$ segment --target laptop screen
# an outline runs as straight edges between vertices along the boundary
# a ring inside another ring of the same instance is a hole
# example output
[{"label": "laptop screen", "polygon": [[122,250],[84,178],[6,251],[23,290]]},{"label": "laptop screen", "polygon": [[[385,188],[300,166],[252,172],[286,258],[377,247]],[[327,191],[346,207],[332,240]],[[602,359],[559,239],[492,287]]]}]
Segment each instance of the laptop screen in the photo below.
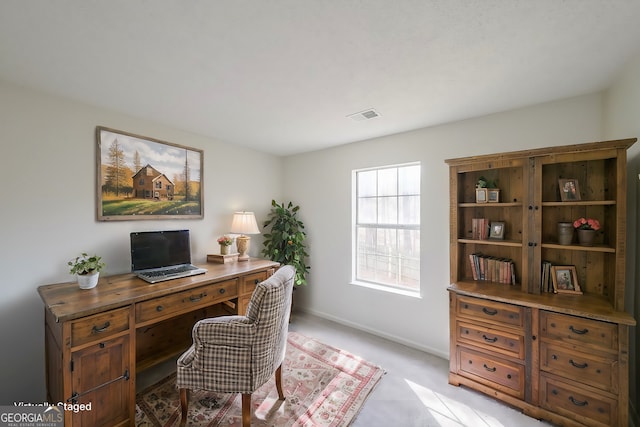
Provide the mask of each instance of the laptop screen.
[{"label": "laptop screen", "polygon": [[131,271],[137,271],[191,263],[191,259],[189,230],[176,230],[174,231],[166,231],[134,232],[130,234],[131,248]]}]

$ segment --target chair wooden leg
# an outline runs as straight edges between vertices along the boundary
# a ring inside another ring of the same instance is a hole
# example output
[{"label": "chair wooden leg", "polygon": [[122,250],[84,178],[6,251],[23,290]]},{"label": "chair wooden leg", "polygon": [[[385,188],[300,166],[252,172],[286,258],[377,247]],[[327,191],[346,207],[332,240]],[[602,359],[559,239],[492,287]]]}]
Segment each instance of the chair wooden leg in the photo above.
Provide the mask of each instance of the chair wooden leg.
[{"label": "chair wooden leg", "polygon": [[181,421],[180,425],[185,427],[186,423],[188,410],[188,389],[184,388],[181,388],[180,391],[181,416]]},{"label": "chair wooden leg", "polygon": [[275,378],[276,386],[278,392],[279,400],[285,400],[285,398],[282,387],[282,365],[280,365],[276,370],[275,374]]},{"label": "chair wooden leg", "polygon": [[250,427],[251,421],[251,394],[242,394],[242,427]]}]

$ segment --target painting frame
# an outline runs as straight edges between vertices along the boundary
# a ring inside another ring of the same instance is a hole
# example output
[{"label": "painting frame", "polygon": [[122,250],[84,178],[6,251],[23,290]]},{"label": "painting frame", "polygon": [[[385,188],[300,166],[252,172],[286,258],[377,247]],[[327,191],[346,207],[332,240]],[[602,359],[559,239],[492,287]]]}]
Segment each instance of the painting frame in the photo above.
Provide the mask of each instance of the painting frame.
[{"label": "painting frame", "polygon": [[476,203],[487,203],[488,199],[488,192],[487,188],[477,188],[475,189],[476,197]]},{"label": "painting frame", "polygon": [[98,221],[148,220],[169,219],[202,219],[204,215],[204,182],[203,178],[204,164],[204,150],[194,148],[103,126],[97,126],[95,131],[96,143],[96,208]]},{"label": "painting frame", "polygon": [[505,228],[505,222],[501,221],[492,221],[490,225],[490,228],[489,239],[498,240],[504,240]]},{"label": "painting frame", "polygon": [[[582,294],[582,291],[579,285],[577,275],[576,266],[571,266],[557,265],[555,266],[551,266],[552,284],[554,293],[563,294]],[[563,275],[563,279],[560,279],[559,275]]]},{"label": "painting frame", "polygon": [[581,199],[579,187],[579,180],[572,178],[570,179],[559,179],[559,188],[561,201],[565,202],[569,201],[580,201]]},{"label": "painting frame", "polygon": [[490,203],[499,203],[500,197],[500,189],[494,188],[490,188],[488,189],[487,202]]}]

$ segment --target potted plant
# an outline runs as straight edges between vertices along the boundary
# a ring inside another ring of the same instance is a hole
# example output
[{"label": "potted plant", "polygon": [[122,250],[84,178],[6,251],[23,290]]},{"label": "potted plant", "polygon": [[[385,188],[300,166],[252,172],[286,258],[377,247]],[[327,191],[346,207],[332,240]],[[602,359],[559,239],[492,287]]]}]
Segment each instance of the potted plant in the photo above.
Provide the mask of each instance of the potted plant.
[{"label": "potted plant", "polygon": [[220,252],[223,256],[224,255],[228,254],[228,250],[230,245],[232,245],[233,241],[234,240],[230,237],[226,235],[225,235],[218,238],[217,241],[220,246]]},{"label": "potted plant", "polygon": [[[285,206],[284,202],[280,205],[274,200],[271,201],[272,208],[268,218],[263,225],[265,230],[264,237],[262,254],[272,260],[280,263],[284,265],[292,265],[296,270],[296,274],[294,282],[295,285],[307,285],[306,276],[310,267],[306,265],[306,257],[308,257],[306,250],[306,235],[303,222],[296,217],[299,210],[299,206],[293,206],[292,201]],[[266,229],[270,226],[270,230]]]},{"label": "potted plant", "polygon": [[100,271],[106,266],[101,257],[96,255],[90,256],[86,253],[83,253],[74,259],[69,261],[68,264],[70,267],[70,274],[75,274],[77,278],[78,284],[81,289],[91,289],[97,285]]},{"label": "potted plant", "polygon": [[592,246],[595,236],[596,231],[601,228],[599,221],[596,219],[580,217],[574,221],[573,226],[578,232],[578,238],[580,245],[585,246]]}]

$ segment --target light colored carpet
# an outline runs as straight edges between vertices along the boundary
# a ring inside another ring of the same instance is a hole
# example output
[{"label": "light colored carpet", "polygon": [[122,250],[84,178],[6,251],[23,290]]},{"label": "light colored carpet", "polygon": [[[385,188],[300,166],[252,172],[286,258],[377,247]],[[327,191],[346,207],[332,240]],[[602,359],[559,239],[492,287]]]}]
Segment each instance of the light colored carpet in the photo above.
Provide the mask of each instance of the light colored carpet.
[{"label": "light colored carpet", "polygon": [[[357,415],[368,396],[384,375],[384,370],[348,352],[335,348],[296,332],[289,332],[286,356],[283,365],[283,387],[286,401],[278,401],[275,383],[273,378],[252,395],[252,426],[348,426]],[[180,424],[180,412],[178,391],[175,387],[175,372],[168,377],[138,393],[136,400],[136,427],[172,427]],[[223,394],[198,391],[189,393],[189,404],[188,425],[209,427],[222,425],[231,427],[241,425],[241,400],[239,394]]]}]

